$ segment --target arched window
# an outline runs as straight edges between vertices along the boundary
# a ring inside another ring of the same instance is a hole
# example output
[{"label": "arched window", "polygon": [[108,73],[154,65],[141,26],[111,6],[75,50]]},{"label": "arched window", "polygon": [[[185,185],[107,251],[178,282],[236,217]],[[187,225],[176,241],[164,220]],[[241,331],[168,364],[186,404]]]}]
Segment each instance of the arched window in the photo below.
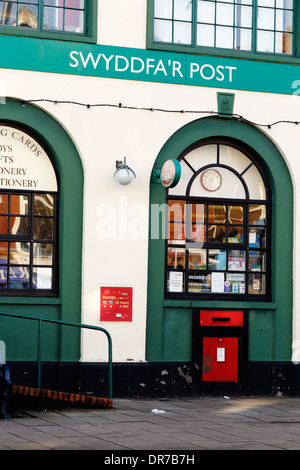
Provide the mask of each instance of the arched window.
[{"label": "arched window", "polygon": [[0,127],[0,294],[19,295],[29,294],[34,295],[48,295],[56,292],[57,284],[57,248],[56,244],[57,230],[57,184],[56,175],[50,159],[45,151],[34,138],[22,130],[3,124]]},{"label": "arched window", "polygon": [[188,149],[179,157],[182,174],[179,182],[174,188],[170,188],[167,195],[168,209],[168,233],[166,244],[166,296],[184,298],[240,298],[267,299],[270,295],[270,192],[262,170],[255,161],[255,156],[246,148],[240,148],[235,142],[224,140],[206,140]]}]

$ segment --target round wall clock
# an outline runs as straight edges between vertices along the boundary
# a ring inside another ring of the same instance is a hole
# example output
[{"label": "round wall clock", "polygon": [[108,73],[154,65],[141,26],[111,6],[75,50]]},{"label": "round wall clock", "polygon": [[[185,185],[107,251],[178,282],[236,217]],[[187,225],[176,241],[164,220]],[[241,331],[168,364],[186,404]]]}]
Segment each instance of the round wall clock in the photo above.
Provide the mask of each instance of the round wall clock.
[{"label": "round wall clock", "polygon": [[209,169],[204,171],[201,175],[201,183],[204,189],[208,191],[215,191],[219,189],[222,183],[222,179],[221,175],[217,170],[213,169]]}]

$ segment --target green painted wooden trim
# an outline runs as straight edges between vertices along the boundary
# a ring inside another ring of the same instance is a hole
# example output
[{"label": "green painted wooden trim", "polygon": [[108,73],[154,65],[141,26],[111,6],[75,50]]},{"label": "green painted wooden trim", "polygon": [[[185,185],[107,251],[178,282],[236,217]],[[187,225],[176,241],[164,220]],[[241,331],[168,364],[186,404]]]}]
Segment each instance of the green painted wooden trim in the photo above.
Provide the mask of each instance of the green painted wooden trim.
[{"label": "green painted wooden trim", "polygon": [[98,8],[98,0],[88,0],[87,5],[88,7],[86,15],[86,23],[87,31],[83,34],[78,34],[66,32],[52,31],[38,31],[31,28],[20,28],[12,26],[0,26],[0,34],[3,35],[18,36],[31,37],[45,39],[52,39],[57,40],[77,42],[88,43],[97,43],[97,30]]},{"label": "green painted wooden trim", "polygon": [[[257,154],[257,160],[264,170],[269,181],[272,195],[272,294],[271,302],[264,303],[267,311],[272,304],[272,311],[275,311],[274,320],[274,355],[273,360],[291,360],[293,292],[293,186],[288,169],[279,151],[267,136],[250,124],[233,119],[225,119],[214,117],[209,117],[193,121],[186,125],[173,134],[161,149],[154,164],[153,170],[159,170],[165,161],[170,158],[176,158],[189,146],[203,139],[213,137],[229,137],[247,145]],[[146,342],[146,358],[150,361],[162,361],[164,339],[163,335],[164,315],[164,295],[165,251],[164,240],[151,240],[151,212],[150,215],[149,252],[148,291],[147,335]],[[166,191],[162,186],[150,181],[150,209],[152,204],[165,204]],[[255,360],[264,360],[259,351],[263,349],[258,340],[251,350],[255,352]],[[213,302],[202,300],[201,305],[216,308],[223,303]],[[255,302],[243,302],[243,308],[255,309]],[[226,308],[237,308],[239,303],[231,302],[226,302]],[[262,311],[264,302],[258,302],[258,310]],[[170,301],[175,305],[177,301]],[[187,328],[192,327],[188,323]]]},{"label": "green painted wooden trim", "polygon": [[[83,208],[83,169],[81,159],[71,138],[58,122],[42,109],[30,104],[23,105],[20,100],[6,99],[6,103],[0,106],[0,120],[12,125],[20,126],[34,136],[41,144],[52,158],[57,171],[60,191],[59,214],[59,298],[45,297],[41,298],[15,297],[11,296],[1,298],[1,303],[11,306],[23,304],[27,314],[29,305],[37,305],[32,313],[44,317],[48,315],[47,305],[50,317],[53,311],[52,306],[60,305],[60,320],[70,322],[81,322],[81,268]],[[80,353],[80,334],[74,334],[69,330],[61,334],[61,360],[77,360]],[[41,308],[36,307],[40,304]]]}]

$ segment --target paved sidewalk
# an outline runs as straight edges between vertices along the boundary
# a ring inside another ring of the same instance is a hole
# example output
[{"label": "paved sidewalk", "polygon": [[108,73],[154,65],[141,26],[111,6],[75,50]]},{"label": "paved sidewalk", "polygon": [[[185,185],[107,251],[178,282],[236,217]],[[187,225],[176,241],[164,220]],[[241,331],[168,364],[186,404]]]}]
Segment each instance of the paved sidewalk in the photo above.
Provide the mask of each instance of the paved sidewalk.
[{"label": "paved sidewalk", "polygon": [[188,455],[199,450],[300,450],[300,398],[270,397],[257,398],[241,397],[202,397],[197,398],[149,400],[114,399],[112,409],[76,408],[62,408],[55,410],[24,411],[16,413],[9,419],[0,419],[0,450],[101,450],[106,452],[108,456],[119,455],[117,451],[140,450],[170,452],[182,451]]}]

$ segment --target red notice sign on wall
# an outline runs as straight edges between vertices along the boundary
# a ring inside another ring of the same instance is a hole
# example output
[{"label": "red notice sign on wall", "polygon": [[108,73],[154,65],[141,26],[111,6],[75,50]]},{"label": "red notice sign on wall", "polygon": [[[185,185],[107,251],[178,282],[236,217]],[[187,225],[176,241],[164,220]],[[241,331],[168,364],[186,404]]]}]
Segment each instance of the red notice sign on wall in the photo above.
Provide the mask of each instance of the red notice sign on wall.
[{"label": "red notice sign on wall", "polygon": [[132,321],[132,287],[100,287],[100,321]]}]

